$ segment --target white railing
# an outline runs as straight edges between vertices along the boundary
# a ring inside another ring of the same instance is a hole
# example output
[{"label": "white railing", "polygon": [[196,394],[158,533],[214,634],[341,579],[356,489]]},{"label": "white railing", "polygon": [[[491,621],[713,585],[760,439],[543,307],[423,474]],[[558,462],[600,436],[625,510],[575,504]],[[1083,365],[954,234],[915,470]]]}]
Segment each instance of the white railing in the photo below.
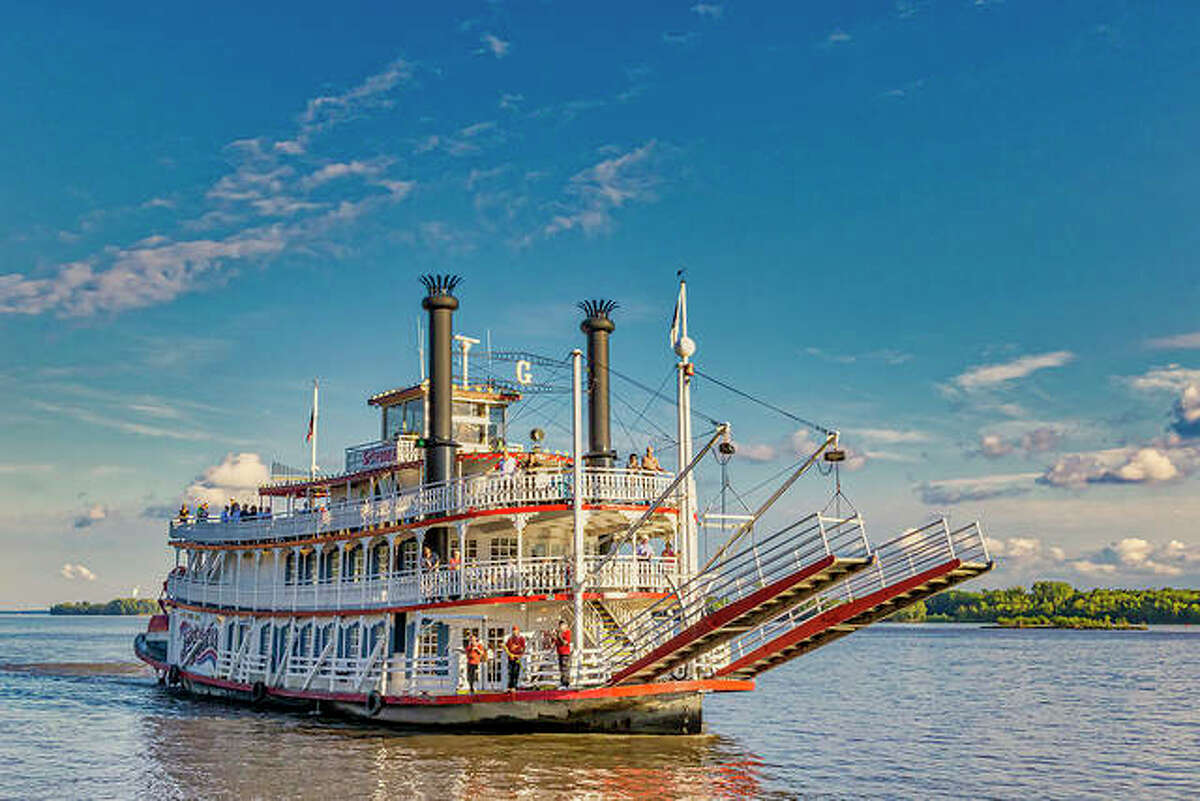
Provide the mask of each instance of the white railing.
[{"label": "white railing", "polygon": [[[456,650],[447,655],[407,658],[401,653],[378,659],[378,645],[372,655],[361,657],[337,657],[319,653],[278,656],[278,668],[272,673],[269,655],[257,652],[239,654],[238,649],[221,651],[216,662],[215,676],[246,684],[263,681],[282,689],[361,693],[381,689],[390,695],[442,695],[468,691],[465,656]],[[522,657],[519,685],[521,689],[556,687],[561,683],[557,657],[552,648],[533,647]],[[500,652],[481,665],[476,684],[477,692],[493,692],[508,689],[508,659]],[[572,680],[572,686],[599,686],[611,676],[597,648],[586,648],[581,651],[580,675]],[[542,632],[533,631],[525,633],[531,645],[549,639]]]},{"label": "white railing", "polygon": [[873,548],[876,558],[873,565],[839,582],[816,597],[763,626],[747,633],[730,644],[729,661],[733,661],[826,611],[883,590],[885,601],[890,599],[886,591],[925,572],[948,564],[957,559],[964,564],[978,566],[989,564],[991,560],[981,528],[977,521],[953,530],[943,517],[918,527]]},{"label": "white railing", "polygon": [[[571,502],[574,496],[571,470],[548,470],[520,471],[508,476],[493,472],[415,488],[383,497],[348,500],[316,509],[224,521],[211,513],[201,521],[194,516],[172,520],[169,526],[169,538],[201,543],[248,542],[289,539],[381,525],[412,523],[419,520],[492,509]],[[670,473],[590,467],[584,470],[582,492],[584,502],[648,505],[668,487],[673,477]]]},{"label": "white railing", "polygon": [[[276,610],[309,611],[383,608],[444,600],[513,595],[535,595],[569,591],[573,588],[572,563],[562,557],[526,557],[517,559],[470,563],[458,569],[441,568],[433,571],[398,571],[369,575],[359,574],[326,580],[298,581],[270,580],[241,583],[229,580],[206,580],[203,574],[178,572],[168,575],[167,592],[170,599],[195,605],[248,610]],[[605,561],[602,568],[588,579],[588,591],[668,591],[676,560],[660,557],[642,558],[622,553]],[[588,574],[602,563],[602,556],[589,556],[584,559]]]}]

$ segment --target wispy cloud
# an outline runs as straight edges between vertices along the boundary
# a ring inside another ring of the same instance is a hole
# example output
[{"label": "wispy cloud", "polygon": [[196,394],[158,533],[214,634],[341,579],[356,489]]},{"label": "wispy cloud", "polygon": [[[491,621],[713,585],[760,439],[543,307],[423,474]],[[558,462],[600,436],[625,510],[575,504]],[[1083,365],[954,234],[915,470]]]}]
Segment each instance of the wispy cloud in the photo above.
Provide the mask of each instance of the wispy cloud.
[{"label": "wispy cloud", "polygon": [[37,463],[0,463],[0,475],[19,475],[29,473],[43,473],[53,471],[53,465]]},{"label": "wispy cloud", "polygon": [[570,181],[567,191],[571,199],[562,204],[563,208],[543,227],[542,234],[550,237],[569,230],[580,230],[589,235],[605,231],[611,227],[613,212],[632,202],[650,202],[656,199],[655,188],[661,179],[651,168],[658,143],[652,140],[635,149],[600,162],[576,174]]},{"label": "wispy cloud", "polygon": [[699,2],[690,7],[690,10],[701,17],[715,20],[723,18],[724,13],[724,5],[716,3]]},{"label": "wispy cloud", "polygon": [[927,481],[916,486],[915,491],[922,502],[931,505],[952,505],[969,501],[979,501],[995,498],[1023,494],[1031,491],[1042,474],[1031,472],[977,477]]},{"label": "wispy cloud", "polygon": [[857,354],[850,354],[836,353],[812,346],[804,348],[804,353],[823,360],[840,364],[850,364],[867,361],[878,361],[890,365],[900,365],[912,360],[912,354],[892,349],[883,349]]},{"label": "wispy cloud", "polygon": [[850,34],[839,28],[833,31],[827,35],[825,42],[827,45],[832,46],[851,42],[853,37]]},{"label": "wispy cloud", "polygon": [[[200,238],[144,237],[124,247],[107,247],[91,255],[53,268],[44,277],[17,273],[0,275],[0,314],[36,315],[50,312],[67,318],[112,313],[168,302],[182,294],[219,283],[226,267],[241,263],[259,263],[277,256],[293,246],[317,244],[336,227],[345,225],[376,205],[402,200],[411,190],[411,183],[381,176],[390,160],[355,159],[325,164],[304,176],[291,161],[309,153],[315,137],[325,130],[392,103],[390,93],[412,74],[409,65],[398,60],[345,92],[316,96],[306,104],[291,138],[274,142],[259,138],[237,140],[225,148],[236,167],[215,181],[201,199],[207,209],[181,226],[185,230],[227,229],[219,234]],[[350,174],[370,179],[353,199],[330,202],[309,198],[308,193],[325,183]]]},{"label": "wispy cloud", "polygon": [[700,34],[695,32],[667,31],[662,34],[662,41],[668,45],[683,46],[690,45],[695,43],[700,39]]},{"label": "wispy cloud", "polygon": [[152,437],[191,441],[200,441],[216,439],[213,435],[205,432],[184,429],[177,427],[166,427],[146,424],[135,421],[107,416],[82,407],[34,401],[30,404],[35,408],[63,417],[74,419],[85,423],[114,429],[126,433]]},{"label": "wispy cloud", "polygon": [[1200,332],[1188,333],[1158,338],[1153,338],[1146,341],[1146,346],[1155,349],[1195,349],[1200,348]]},{"label": "wispy cloud", "polygon": [[1061,350],[1022,357],[1008,362],[973,367],[954,378],[952,382],[955,387],[968,392],[1002,385],[1027,376],[1038,370],[1059,367],[1071,362],[1075,357],[1071,351]]},{"label": "wispy cloud", "polygon": [[483,48],[480,52],[487,52],[499,59],[505,57],[510,50],[511,42],[500,38],[492,33],[483,33],[480,38]]},{"label": "wispy cloud", "polygon": [[887,444],[921,443],[930,441],[931,437],[927,432],[910,429],[872,428],[851,428],[847,431],[855,436],[874,441]]}]

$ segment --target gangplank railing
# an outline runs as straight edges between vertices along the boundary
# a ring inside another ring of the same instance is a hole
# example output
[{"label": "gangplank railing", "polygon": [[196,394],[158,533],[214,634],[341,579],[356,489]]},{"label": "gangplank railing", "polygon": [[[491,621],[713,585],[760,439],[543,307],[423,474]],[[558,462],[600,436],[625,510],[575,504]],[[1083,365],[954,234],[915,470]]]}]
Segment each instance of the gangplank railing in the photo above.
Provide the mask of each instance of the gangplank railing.
[{"label": "gangplank railing", "polygon": [[[977,521],[952,530],[943,517],[912,529],[874,548],[875,564],[847,578],[767,624],[747,633],[730,644],[730,662],[734,662],[785,633],[832,609],[902,585],[909,580],[956,561],[968,565],[982,566],[991,563],[986,541]],[[892,600],[891,596],[884,592],[881,597]]]},{"label": "gangplank railing", "polygon": [[629,662],[629,653],[643,654],[666,642],[706,615],[738,601],[827,557],[869,559],[871,552],[861,517],[835,518],[812,514],[747,547],[679,586],[670,595],[656,602],[621,626],[621,631],[605,636],[600,643],[601,652],[615,669]]}]

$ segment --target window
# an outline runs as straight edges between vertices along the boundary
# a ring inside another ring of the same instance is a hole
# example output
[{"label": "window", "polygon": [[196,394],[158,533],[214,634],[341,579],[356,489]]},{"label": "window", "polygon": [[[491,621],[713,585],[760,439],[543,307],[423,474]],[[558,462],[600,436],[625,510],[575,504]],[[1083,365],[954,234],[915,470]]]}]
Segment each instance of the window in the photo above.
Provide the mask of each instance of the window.
[{"label": "window", "polygon": [[356,544],[345,551],[345,560],[342,574],[343,580],[350,581],[359,581],[363,572],[363,566],[364,556],[361,544]]},{"label": "window", "polygon": [[399,555],[399,569],[403,571],[415,571],[417,566],[417,544],[415,539],[408,539],[398,545]]},{"label": "window", "polygon": [[339,551],[336,547],[322,552],[320,555],[319,570],[319,580],[322,582],[332,582],[338,573],[339,563]]},{"label": "window", "polygon": [[492,561],[511,559],[515,559],[517,555],[517,542],[516,538],[510,537],[498,537],[492,539],[490,543],[489,553],[489,557]]},{"label": "window", "polygon": [[474,563],[478,561],[478,539],[467,538],[465,545],[466,545],[465,561],[469,563]]},{"label": "window", "polygon": [[506,633],[505,627],[489,627],[486,644],[493,654],[493,658],[487,662],[486,679],[491,682],[500,682],[504,660],[500,658]]},{"label": "window", "polygon": [[418,658],[436,658],[438,655],[438,633],[436,624],[429,626],[422,630],[418,640]]}]

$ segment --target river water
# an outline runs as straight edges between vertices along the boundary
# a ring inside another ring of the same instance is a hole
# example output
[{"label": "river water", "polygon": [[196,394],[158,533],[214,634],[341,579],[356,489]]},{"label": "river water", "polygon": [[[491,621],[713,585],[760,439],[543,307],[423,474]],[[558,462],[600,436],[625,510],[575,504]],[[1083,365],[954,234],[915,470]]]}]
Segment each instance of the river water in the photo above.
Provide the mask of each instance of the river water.
[{"label": "river water", "polygon": [[1161,626],[1146,632],[1003,631],[956,625],[883,625],[864,630],[761,677],[757,692],[706,698],[707,734],[692,737],[405,734],[320,719],[177,698],[156,685],[151,675],[132,664],[131,641],[146,619],[0,615],[0,799],[149,798],[161,799],[342,798],[576,798],[586,799],[763,798],[1200,798],[1200,630]]}]

